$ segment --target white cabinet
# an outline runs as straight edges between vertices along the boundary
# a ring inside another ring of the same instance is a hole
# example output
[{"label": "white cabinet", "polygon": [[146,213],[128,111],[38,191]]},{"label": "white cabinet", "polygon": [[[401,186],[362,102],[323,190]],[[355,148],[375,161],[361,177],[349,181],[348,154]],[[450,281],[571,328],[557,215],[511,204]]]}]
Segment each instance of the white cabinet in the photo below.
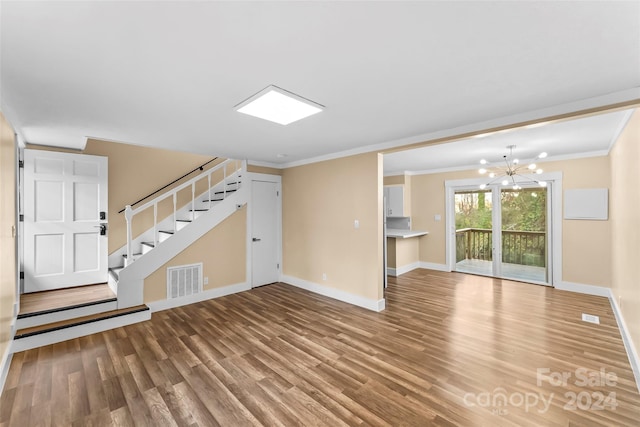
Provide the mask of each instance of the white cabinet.
[{"label": "white cabinet", "polygon": [[403,186],[384,186],[384,194],[386,201],[386,216],[391,217],[401,217],[405,216],[404,211],[404,190]]}]

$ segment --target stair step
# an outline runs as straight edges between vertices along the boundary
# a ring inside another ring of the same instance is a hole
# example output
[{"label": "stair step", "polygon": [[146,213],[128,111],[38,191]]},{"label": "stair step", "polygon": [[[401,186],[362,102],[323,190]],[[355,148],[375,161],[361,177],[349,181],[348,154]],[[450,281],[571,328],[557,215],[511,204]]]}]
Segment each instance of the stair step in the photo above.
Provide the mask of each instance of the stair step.
[{"label": "stair step", "polygon": [[[229,189],[231,190],[227,190],[226,189],[226,193],[231,193],[237,191],[236,189]],[[225,191],[216,191],[218,192],[214,192],[214,194],[224,194],[225,192]]]},{"label": "stair step", "polygon": [[151,251],[155,246],[153,242],[141,242],[142,253],[145,254]]},{"label": "stair step", "polygon": [[175,231],[171,230],[159,230],[159,233],[163,233],[171,235],[175,234]]},{"label": "stair step", "polygon": [[122,309],[117,309],[98,313],[21,329],[16,332],[12,346],[15,352],[22,351],[72,339],[147,320],[151,319],[151,313],[149,307],[145,305],[141,305]]},{"label": "stair step", "polygon": [[212,202],[219,202],[225,200],[222,198],[218,199],[213,199],[209,200],[209,199],[202,200],[202,202],[207,202],[205,203]]},{"label": "stair step", "polygon": [[182,229],[192,222],[191,220],[176,220],[176,227],[178,231]]},{"label": "stair step", "polygon": [[193,211],[197,212],[205,212],[209,210],[210,209],[191,209],[188,211],[193,212]]},{"label": "stair step", "polygon": [[[119,279],[119,274],[122,269],[124,269],[124,266],[119,267],[109,268],[109,273],[117,282]],[[122,256],[125,258],[127,257],[126,254]],[[135,261],[135,257],[134,255],[134,259]]]},{"label": "stair step", "polygon": [[[132,258],[135,260],[144,254],[140,253],[134,253],[136,254],[132,254]],[[127,260],[128,256],[127,254],[123,254],[122,257]],[[118,268],[125,268],[123,267],[115,267]]]},{"label": "stair step", "polygon": [[159,230],[159,241],[162,242],[163,242],[170,238],[174,233],[174,231],[170,230]]},{"label": "stair step", "polygon": [[21,306],[16,321],[16,328],[21,329],[81,316],[117,309],[117,299],[106,283],[92,285],[26,294],[20,295]]}]

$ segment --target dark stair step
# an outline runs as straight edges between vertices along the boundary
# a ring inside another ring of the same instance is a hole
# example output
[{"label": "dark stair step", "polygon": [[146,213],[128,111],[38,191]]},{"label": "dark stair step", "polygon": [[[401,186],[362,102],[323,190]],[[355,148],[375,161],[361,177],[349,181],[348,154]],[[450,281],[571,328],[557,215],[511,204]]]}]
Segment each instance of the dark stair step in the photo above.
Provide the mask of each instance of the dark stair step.
[{"label": "dark stair step", "polygon": [[[227,190],[226,193],[231,193],[237,191],[236,189],[229,189],[231,190]],[[218,192],[213,193],[217,195],[218,194],[225,194],[225,191],[216,191]]]},{"label": "dark stair step", "polygon": [[141,244],[149,247],[154,248],[155,246],[153,242],[141,242]]},{"label": "dark stair step", "polygon": [[209,200],[209,199],[202,200],[202,202],[214,202],[223,201],[224,199],[225,198],[222,198],[218,199],[213,199]]},{"label": "dark stair step", "polygon": [[[136,256],[140,256],[144,254],[141,253],[136,253],[132,255],[135,259]],[[123,254],[122,257],[126,259],[128,258],[128,255],[127,254]],[[120,268],[124,268],[122,267],[117,267]]]},{"label": "dark stair step", "polygon": [[18,339],[46,333],[77,326],[122,316],[149,310],[149,307],[145,305],[140,305],[124,309],[114,310],[76,318],[23,329],[16,331],[14,339]]},{"label": "dark stair step", "polygon": [[169,230],[160,230],[157,232],[171,235],[175,234],[175,231]]}]

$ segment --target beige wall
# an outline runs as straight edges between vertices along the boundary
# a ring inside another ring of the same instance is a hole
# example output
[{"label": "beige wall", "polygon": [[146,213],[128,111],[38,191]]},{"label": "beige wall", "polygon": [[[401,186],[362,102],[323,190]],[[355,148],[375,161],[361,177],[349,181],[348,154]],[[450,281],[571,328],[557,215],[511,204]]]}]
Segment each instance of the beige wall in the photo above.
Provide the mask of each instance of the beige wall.
[{"label": "beige wall", "polygon": [[144,280],[144,303],[166,299],[166,268],[171,267],[198,263],[203,262],[203,277],[208,277],[209,283],[202,287],[206,290],[246,282],[246,205],[233,214],[216,227],[203,236],[182,252],[173,258]]},{"label": "beige wall", "polygon": [[420,238],[409,238],[405,239],[395,238],[387,238],[387,259],[388,261],[387,266],[391,268],[400,268],[408,266],[417,262],[420,260],[419,255],[419,242]]},{"label": "beige wall", "polygon": [[16,147],[13,129],[0,112],[0,236],[0,295],[0,361],[8,347],[11,337],[11,327],[13,319],[14,304],[16,300],[16,261],[15,240],[13,232],[15,225],[15,190],[16,186],[15,177],[15,153]]},{"label": "beige wall", "polygon": [[282,169],[273,168],[261,166],[258,166],[249,164],[248,166],[247,164],[247,171],[253,173],[258,173],[281,176],[282,174]]},{"label": "beige wall", "polygon": [[[610,230],[610,221],[578,221],[563,220],[563,281],[602,286],[611,286],[611,263],[609,253],[611,243]],[[420,239],[420,261],[441,264],[446,264],[445,231],[445,181],[479,177],[476,171],[457,172],[419,175],[411,176],[412,188],[412,225],[414,229],[428,231],[429,235]],[[540,163],[541,167],[547,172],[563,172],[563,189],[592,188],[611,188],[609,157],[590,158],[555,162]],[[435,221],[435,215],[441,215],[441,221]]]},{"label": "beige wall", "polygon": [[636,110],[614,147],[610,155],[611,161],[611,169],[612,189],[610,195],[610,206],[612,250],[613,292],[614,297],[620,306],[636,350],[640,354],[640,270],[638,266],[640,259],[640,167],[640,110]]},{"label": "beige wall", "polygon": [[[283,270],[284,274],[374,300],[383,298],[382,282],[383,276],[382,243],[382,158],[376,152],[359,155],[285,169],[282,176],[283,200]],[[353,228],[356,218],[360,223],[359,229]],[[323,281],[322,274],[327,274],[327,280]]]},{"label": "beige wall", "polygon": [[[176,179],[213,158],[208,156],[112,142],[89,139],[85,148],[82,152],[39,146],[28,146],[28,148],[73,152],[82,154],[106,156],[109,160],[108,170],[109,202],[108,212],[109,232],[109,254],[126,245],[126,224],[123,213],[117,213],[123,208]],[[134,218],[134,236],[153,226],[152,207],[148,212]],[[159,219],[167,216],[174,210],[170,199],[159,205]],[[187,189],[182,192],[177,207],[184,206],[191,198],[191,191]],[[203,182],[198,191],[206,191]],[[177,185],[197,175],[192,174]],[[211,164],[214,165],[225,159],[221,159]]]}]

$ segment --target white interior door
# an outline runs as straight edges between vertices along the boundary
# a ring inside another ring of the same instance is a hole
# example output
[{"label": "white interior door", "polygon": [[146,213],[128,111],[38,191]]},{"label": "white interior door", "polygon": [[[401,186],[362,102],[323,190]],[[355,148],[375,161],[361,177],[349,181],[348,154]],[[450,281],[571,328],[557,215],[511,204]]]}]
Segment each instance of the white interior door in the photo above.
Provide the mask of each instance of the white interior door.
[{"label": "white interior door", "polygon": [[33,150],[24,150],[24,292],[33,292],[106,282],[108,273],[108,243],[106,230],[108,162],[106,157]]},{"label": "white interior door", "polygon": [[256,287],[277,282],[279,278],[279,262],[278,238],[280,231],[278,218],[279,184],[275,182],[268,182],[252,180],[251,226],[252,234],[251,239],[252,261],[252,287]]}]

